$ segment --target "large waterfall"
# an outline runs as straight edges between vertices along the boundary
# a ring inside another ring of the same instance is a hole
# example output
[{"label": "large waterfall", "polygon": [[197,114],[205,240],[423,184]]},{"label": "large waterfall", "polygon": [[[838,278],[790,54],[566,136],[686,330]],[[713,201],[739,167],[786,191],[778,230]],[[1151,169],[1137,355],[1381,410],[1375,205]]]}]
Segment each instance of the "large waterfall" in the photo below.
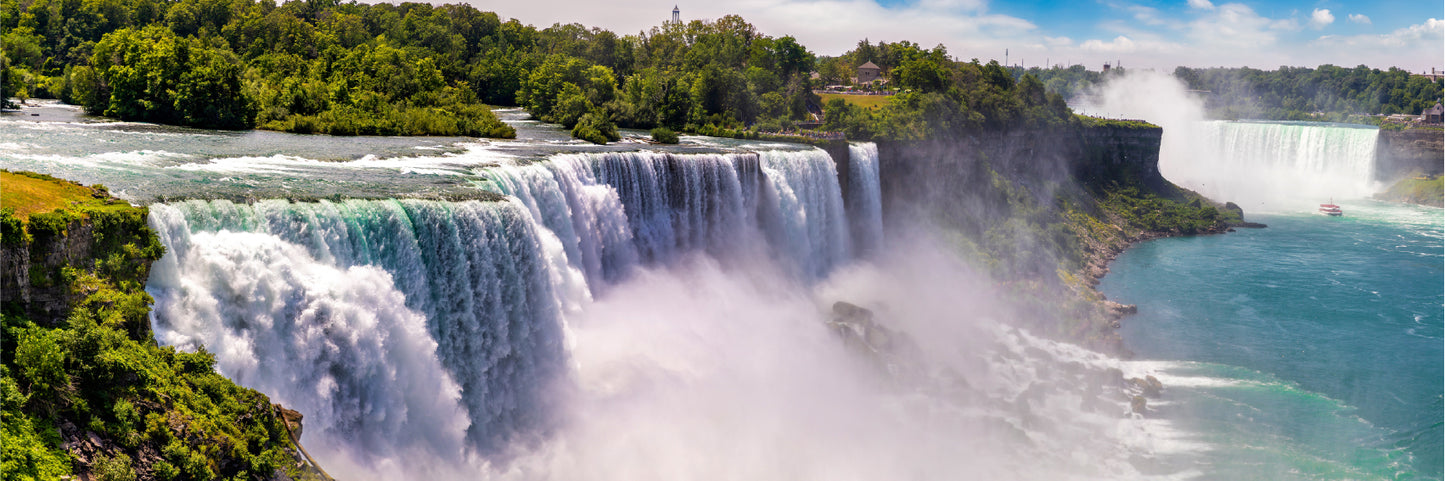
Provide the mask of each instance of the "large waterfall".
[{"label": "large waterfall", "polygon": [[1167,179],[1212,198],[1237,202],[1247,210],[1260,208],[1294,210],[1325,202],[1331,198],[1346,199],[1367,197],[1378,189],[1373,177],[1377,128],[1314,123],[1205,121],[1191,123],[1184,135],[1170,135],[1167,131],[1160,161],[1160,171]]},{"label": "large waterfall", "polygon": [[[539,161],[510,161],[479,166],[480,186],[509,196],[507,201],[370,200],[242,203],[197,200],[153,205],[151,221],[169,249],[147,287],[155,298],[154,324],[160,343],[187,348],[203,345],[215,352],[220,372],[306,414],[305,444],[331,472],[350,478],[525,479],[869,479],[897,477],[1138,478],[1134,459],[1161,459],[1190,444],[1170,441],[1168,428],[1131,419],[1123,392],[1098,388],[1134,366],[1029,335],[993,320],[1007,316],[991,286],[926,236],[903,239],[901,248],[884,250],[876,147],[865,143],[849,149],[847,210],[833,159],[820,149],[726,153],[605,152],[558,154]],[[890,333],[864,332],[865,352],[857,352],[829,322],[839,299],[870,307]]]}]

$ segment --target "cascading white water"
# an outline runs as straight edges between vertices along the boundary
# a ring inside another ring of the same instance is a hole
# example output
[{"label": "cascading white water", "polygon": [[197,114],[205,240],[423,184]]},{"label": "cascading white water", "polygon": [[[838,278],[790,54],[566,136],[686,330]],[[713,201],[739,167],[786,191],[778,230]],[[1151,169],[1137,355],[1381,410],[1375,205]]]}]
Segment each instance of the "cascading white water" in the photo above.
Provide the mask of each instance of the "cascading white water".
[{"label": "cascading white water", "polygon": [[881,247],[883,240],[882,212],[877,144],[869,143],[849,144],[849,180],[853,211],[851,215],[853,219],[855,247],[860,254],[872,253]]},{"label": "cascading white water", "polygon": [[1233,201],[1247,209],[1308,209],[1331,198],[1348,199],[1367,197],[1378,189],[1373,173],[1378,128],[1295,122],[1245,122],[1203,121],[1190,123],[1178,145],[1170,145],[1161,155],[1160,170],[1165,177],[1178,184],[1197,191],[1213,199]]},{"label": "cascading white water", "polygon": [[1130,71],[1126,76],[1113,78],[1078,107],[1081,112],[1105,117],[1141,119],[1164,127],[1159,162],[1160,173],[1168,180],[1219,202],[1235,201],[1247,212],[1265,210],[1314,210],[1316,205],[1331,199],[1365,198],[1379,189],[1372,176],[1378,129],[1372,127],[1300,122],[1231,122],[1206,120],[1202,98],[1187,91],[1183,82],[1166,73],[1150,71]]},{"label": "cascading white water", "polygon": [[[217,352],[218,370],[307,414],[307,445],[327,468],[360,479],[812,479],[945,478],[1116,479],[1141,477],[1133,462],[1161,455],[1157,436],[1169,430],[1129,418],[1123,393],[1098,388],[1126,363],[1033,337],[990,320],[998,294],[935,243],[913,241],[904,249],[880,249],[876,147],[855,145],[849,169],[862,235],[858,251],[876,248],[873,262],[837,269],[852,259],[853,247],[833,160],[820,150],[737,154],[600,153],[557,155],[544,162],[486,168],[490,186],[513,197],[508,202],[361,201],[307,203],[195,201],[153,205],[151,221],[169,249],[147,288],[157,300],[154,323],[160,342],[180,346],[205,345]],[[828,326],[828,305],[844,299],[876,309],[881,323],[916,341],[916,349],[859,355]],[[877,377],[878,356],[897,356],[909,371],[890,380]]]},{"label": "cascading white water", "polygon": [[[204,344],[218,350],[218,369],[242,383],[276,395],[285,403],[322,412],[319,425],[334,439],[376,439],[358,444],[366,453],[385,456],[396,446],[411,447],[411,439],[428,439],[433,428],[445,439],[447,431],[423,422],[407,422],[457,409],[443,401],[456,398],[459,384],[466,438],[482,451],[494,451],[545,426],[550,396],[546,392],[563,367],[561,313],[565,303],[557,294],[570,283],[549,264],[549,247],[520,206],[510,202],[354,201],[340,203],[267,201],[248,206],[222,201],[193,201],[153,207],[151,220],[168,249],[147,288],[157,300],[154,323],[162,343],[182,345]],[[391,422],[376,430],[367,423]]]},{"label": "cascading white water", "polygon": [[817,149],[804,151],[766,151],[755,154],[698,154],[682,155],[654,152],[634,152],[557,155],[545,162],[522,165],[506,165],[486,170],[496,191],[515,197],[526,206],[536,221],[558,236],[573,264],[584,272],[593,291],[619,279],[636,265],[653,266],[668,265],[681,255],[700,251],[725,260],[767,244],[806,278],[820,278],[852,257],[836,168],[826,152]]}]

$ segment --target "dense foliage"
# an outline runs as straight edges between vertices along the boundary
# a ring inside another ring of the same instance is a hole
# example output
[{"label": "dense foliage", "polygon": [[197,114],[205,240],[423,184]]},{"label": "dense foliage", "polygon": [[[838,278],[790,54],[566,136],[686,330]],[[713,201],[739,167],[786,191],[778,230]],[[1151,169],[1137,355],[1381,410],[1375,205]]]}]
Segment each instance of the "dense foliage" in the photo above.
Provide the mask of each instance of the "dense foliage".
[{"label": "dense foliage", "polygon": [[[0,411],[4,449],[0,457],[0,475],[6,480],[56,480],[73,472],[89,474],[96,479],[176,479],[250,479],[284,473],[295,479],[310,477],[295,463],[287,433],[265,395],[236,385],[213,370],[215,358],[204,350],[189,353],[158,346],[151,336],[148,317],[151,298],[144,290],[150,263],[160,258],[165,249],[146,223],[145,209],[105,204],[31,214],[22,220],[8,208],[0,212],[1,239],[8,256],[29,249],[33,263],[29,269],[31,287],[64,293],[72,300],[69,315],[55,323],[39,323],[26,316],[27,306],[16,299],[5,299],[0,332]],[[76,259],[56,266],[42,260],[81,224],[88,225],[90,259]],[[41,183],[57,181],[36,176],[26,178]],[[6,187],[24,182],[11,178]],[[60,447],[62,441],[72,444],[68,450]]]},{"label": "dense foliage", "polygon": [[[843,132],[851,139],[911,140],[965,136],[974,131],[1071,125],[1077,121],[1060,95],[1047,91],[1039,79],[1027,74],[1016,81],[1008,71],[996,62],[982,63],[975,59],[966,63],[952,58],[943,46],[925,50],[909,42],[869,44],[865,41],[858,48],[838,58],[843,62],[871,61],[880,66],[889,81],[886,85],[897,91],[880,109],[865,108],[840,98],[831,98],[825,106],[826,116],[823,129]],[[835,65],[839,65],[840,60],[828,59],[822,65]]]},{"label": "dense foliage", "polygon": [[1323,65],[1317,68],[1284,67],[1271,71],[1243,68],[1176,69],[1173,74],[1193,90],[1209,91],[1206,106],[1211,115],[1225,119],[1246,118],[1288,120],[1310,120],[1321,114],[1418,114],[1441,100],[1445,81],[1433,80],[1396,68],[1386,70],[1372,69],[1362,65],[1352,68]]},{"label": "dense foliage", "polygon": [[[1002,128],[1069,121],[1063,100],[1051,97],[1037,79],[1014,80],[1002,66],[953,60],[942,47],[927,50],[908,42],[871,44],[864,40],[855,51],[821,63],[792,37],[769,37],[738,17],[667,24],[627,36],[574,24],[539,29],[464,5],[338,3],[324,0],[276,4],[271,0],[0,0],[7,90],[21,96],[49,96],[84,105],[90,112],[127,119],[217,128],[263,128],[304,133],[510,136],[514,134],[482,105],[520,105],[542,120],[561,124],[579,137],[594,141],[616,140],[615,126],[649,129],[786,131],[801,122],[821,120],[823,104],[812,89],[845,73],[839,67],[870,60],[882,66],[899,95],[877,112],[840,111],[831,126],[863,138],[920,138],[981,128]],[[822,79],[810,79],[815,68],[821,68]]]}]

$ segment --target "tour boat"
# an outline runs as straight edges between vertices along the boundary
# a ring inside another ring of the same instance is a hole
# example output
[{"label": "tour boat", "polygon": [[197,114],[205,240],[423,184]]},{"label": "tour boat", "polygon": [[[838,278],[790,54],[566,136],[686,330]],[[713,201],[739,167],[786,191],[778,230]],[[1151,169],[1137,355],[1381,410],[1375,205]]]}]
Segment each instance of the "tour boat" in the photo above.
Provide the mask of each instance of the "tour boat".
[{"label": "tour boat", "polygon": [[1332,203],[1323,203],[1325,204],[1320,204],[1319,213],[1330,216],[1342,216],[1342,211],[1340,207]]}]

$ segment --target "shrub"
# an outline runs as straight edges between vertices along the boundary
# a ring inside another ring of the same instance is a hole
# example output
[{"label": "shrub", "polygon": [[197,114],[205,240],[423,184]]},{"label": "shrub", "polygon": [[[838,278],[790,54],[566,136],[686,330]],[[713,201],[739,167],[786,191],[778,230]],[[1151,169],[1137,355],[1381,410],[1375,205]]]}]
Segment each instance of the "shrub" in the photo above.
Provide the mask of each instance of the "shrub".
[{"label": "shrub", "polygon": [[665,127],[652,128],[651,135],[654,141],[665,144],[679,144],[679,137],[677,133]]}]

